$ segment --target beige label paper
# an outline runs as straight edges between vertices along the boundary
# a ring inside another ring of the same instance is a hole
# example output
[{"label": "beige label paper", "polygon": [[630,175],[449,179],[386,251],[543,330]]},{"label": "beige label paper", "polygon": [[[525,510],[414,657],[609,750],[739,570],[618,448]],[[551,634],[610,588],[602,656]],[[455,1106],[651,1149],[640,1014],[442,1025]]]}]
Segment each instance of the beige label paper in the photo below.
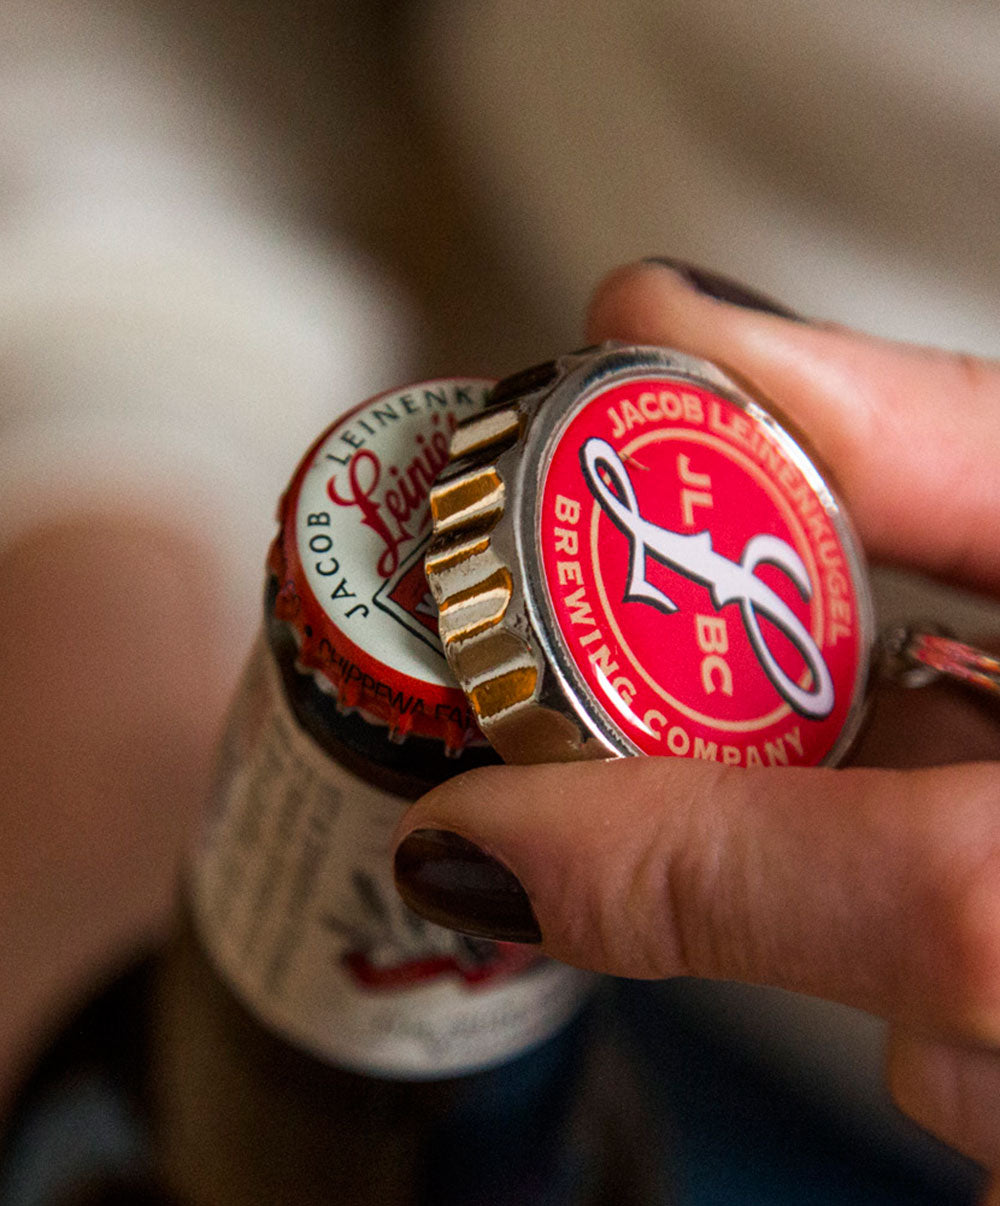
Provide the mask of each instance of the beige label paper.
[{"label": "beige label paper", "polygon": [[547,1038],[573,1015],[591,985],[591,976],[540,957],[532,948],[468,938],[424,921],[403,905],[393,886],[390,855],[391,836],[406,802],[359,779],[327,757],[299,727],[288,708],[270,655],[262,641],[251,662],[223,746],[214,796],[192,874],[195,917],[208,954],[241,999],[268,1026],[327,1061],[371,1074],[410,1078],[440,1077],[501,1063]]}]

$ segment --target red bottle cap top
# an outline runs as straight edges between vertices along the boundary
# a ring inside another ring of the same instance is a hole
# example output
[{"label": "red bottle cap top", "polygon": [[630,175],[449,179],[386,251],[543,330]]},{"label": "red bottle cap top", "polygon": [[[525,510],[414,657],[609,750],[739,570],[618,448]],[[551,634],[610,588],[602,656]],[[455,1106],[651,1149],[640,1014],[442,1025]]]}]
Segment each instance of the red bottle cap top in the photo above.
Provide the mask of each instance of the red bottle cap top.
[{"label": "red bottle cap top", "polygon": [[432,495],[436,537],[428,557],[428,577],[441,610],[441,632],[452,667],[467,691],[483,730],[505,759],[519,761],[645,753],[697,757],[739,766],[835,763],[853,738],[860,720],[873,641],[873,616],[863,560],[845,513],[811,457],[772,412],[711,364],[660,349],[610,347],[572,357],[496,392],[497,404],[458,430],[452,443],[455,460]]},{"label": "red bottle cap top", "polygon": [[446,379],[421,383],[380,395],[349,411],[318,438],[297,469],[279,507],[280,529],[270,551],[268,566],[278,585],[274,614],[293,629],[299,643],[299,662],[345,711],[356,710],[370,722],[387,725],[394,741],[412,735],[439,739],[452,751],[481,738],[463,693],[454,683],[439,643],[436,612],[424,577],[423,556],[430,532],[429,491],[438,472],[447,461],[449,438],[459,421],[480,411],[493,382],[473,379]]}]

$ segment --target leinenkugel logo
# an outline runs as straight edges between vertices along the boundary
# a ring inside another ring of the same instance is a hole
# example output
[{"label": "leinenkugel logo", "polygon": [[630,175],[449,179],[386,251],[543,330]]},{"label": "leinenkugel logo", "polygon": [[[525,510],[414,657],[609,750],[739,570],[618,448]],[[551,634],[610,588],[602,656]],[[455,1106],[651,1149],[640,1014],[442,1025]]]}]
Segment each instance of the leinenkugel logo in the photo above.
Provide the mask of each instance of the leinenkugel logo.
[{"label": "leinenkugel logo", "polygon": [[[813,636],[780,595],[755,574],[761,564],[773,565],[786,575],[804,601],[812,599],[813,589],[804,561],[786,541],[769,534],[756,534],[747,541],[738,562],[714,552],[709,530],[687,535],[653,523],[641,515],[634,488],[623,460],[608,441],[592,436],[580,448],[581,465],[587,486],[610,520],[624,533],[630,545],[627,589],[623,601],[641,601],[667,614],[678,611],[677,604],[646,577],[646,559],[651,557],[693,581],[707,586],[715,610],[737,602],[748,638],[765,674],[783,699],[800,715],[815,720],[826,718],[834,708],[835,698],[833,679]],[[782,668],[761,628],[760,617],[765,617],[796,647],[810,672],[812,687],[800,685]]]},{"label": "leinenkugel logo", "polygon": [[372,596],[374,604],[395,620],[442,659],[444,655],[437,629],[437,611],[427,583],[423,563],[428,541],[424,539]]},{"label": "leinenkugel logo", "polygon": [[705,387],[660,376],[609,384],[572,411],[551,448],[539,498],[538,531],[544,586],[564,654],[615,731],[644,753],[699,758],[745,767],[822,762],[834,753],[856,706],[865,666],[865,613],[858,595],[850,540],[810,464],[776,425]]}]

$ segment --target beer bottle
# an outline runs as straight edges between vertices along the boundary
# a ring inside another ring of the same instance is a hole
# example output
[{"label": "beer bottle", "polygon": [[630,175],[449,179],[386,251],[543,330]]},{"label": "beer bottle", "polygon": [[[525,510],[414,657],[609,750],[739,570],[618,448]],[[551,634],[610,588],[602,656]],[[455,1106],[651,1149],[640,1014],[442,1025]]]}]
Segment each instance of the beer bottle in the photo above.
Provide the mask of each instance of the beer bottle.
[{"label": "beer bottle", "polygon": [[533,1201],[558,1182],[555,1102],[572,1073],[572,1043],[555,1038],[577,1012],[590,981],[581,973],[543,959],[531,948],[467,938],[425,923],[401,903],[392,884],[389,850],[393,830],[405,804],[453,773],[492,758],[441,655],[421,561],[429,527],[428,496],[457,421],[483,406],[489,382],[450,380],[425,383],[366,402],[333,425],[308,451],[281,502],[279,531],[269,557],[265,629],[249,664],[228,725],[202,839],[189,871],[188,921],[162,969],[151,1068],[160,1162],[179,1197],[198,1203],[297,1202]]},{"label": "beer bottle", "polygon": [[264,621],[230,714],[204,822],[186,872],[180,920],[171,943],[90,1005],[49,1053],[25,1096],[13,1147],[32,1133],[32,1110],[95,1071],[131,1125],[128,1167],[73,1184],[65,1202],[174,1201],[192,1206],[317,1203],[456,1204],[650,1202],[644,1130],[631,1113],[630,1071],[620,1051],[595,1039],[594,978],[544,958],[530,945],[488,942],[435,927],[408,910],[394,890],[389,853],[393,829],[407,803],[450,775],[497,758],[480,734],[441,653],[422,564],[430,525],[428,498],[457,423],[483,408],[490,382],[448,379],[418,384],[365,402],[334,423],[307,452],[280,503],[278,532],[268,558]]}]

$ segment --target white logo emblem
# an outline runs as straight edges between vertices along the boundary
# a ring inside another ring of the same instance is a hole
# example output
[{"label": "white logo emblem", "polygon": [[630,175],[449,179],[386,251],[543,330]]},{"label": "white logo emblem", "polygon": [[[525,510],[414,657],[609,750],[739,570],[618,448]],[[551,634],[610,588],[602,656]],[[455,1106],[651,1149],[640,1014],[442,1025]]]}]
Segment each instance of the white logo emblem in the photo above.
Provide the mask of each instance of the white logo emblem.
[{"label": "white logo emblem", "polygon": [[[737,563],[713,551],[710,531],[686,535],[655,525],[642,517],[629,474],[617,452],[607,441],[593,436],[580,449],[582,470],[589,489],[610,520],[627,536],[630,545],[628,582],[624,601],[642,601],[668,614],[678,610],[676,603],[646,579],[645,564],[648,555],[691,580],[707,586],[716,611],[729,603],[738,603],[745,630],[764,672],[779,694],[796,712],[810,719],[821,720],[830,714],[835,703],[834,683],[820,650],[803,624],[781,597],[756,576],[755,571],[760,564],[774,565],[791,580],[804,602],[812,598],[812,585],[802,559],[785,540],[762,533],[748,540]],[[777,627],[800,652],[812,677],[811,689],[799,685],[782,668],[769,648],[759,622],[761,615]],[[612,485],[604,482],[599,471],[603,470]]]}]

